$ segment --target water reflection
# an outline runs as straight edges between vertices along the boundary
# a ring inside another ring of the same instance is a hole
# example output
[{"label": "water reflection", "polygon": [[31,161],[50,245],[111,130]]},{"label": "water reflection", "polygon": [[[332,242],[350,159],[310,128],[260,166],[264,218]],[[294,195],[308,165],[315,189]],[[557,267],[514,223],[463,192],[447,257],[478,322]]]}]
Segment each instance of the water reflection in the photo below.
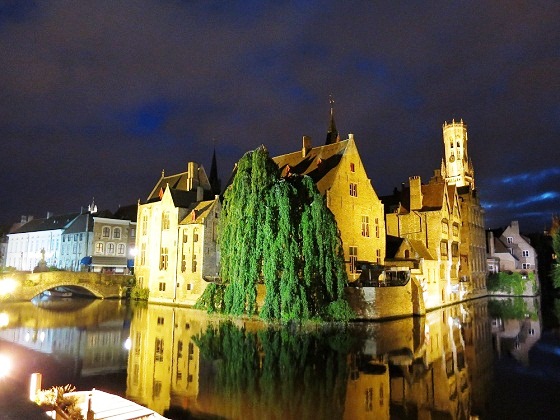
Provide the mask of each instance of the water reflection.
[{"label": "water reflection", "polygon": [[[354,323],[346,326],[268,327],[257,321],[228,321],[189,309],[150,305],[131,308],[118,301],[73,301],[35,306],[29,303],[5,305],[0,310],[0,355],[8,348],[14,365],[11,370],[23,375],[40,370],[47,378],[46,386],[73,383],[79,390],[94,387],[127,397],[171,418],[273,418],[389,419],[444,418],[461,419],[488,414],[495,383],[495,360],[508,359],[521,366],[536,363],[531,358],[541,334],[538,299],[480,299],[428,313],[425,317],[414,317],[384,322]],[[108,374],[120,373],[121,382]]]}]

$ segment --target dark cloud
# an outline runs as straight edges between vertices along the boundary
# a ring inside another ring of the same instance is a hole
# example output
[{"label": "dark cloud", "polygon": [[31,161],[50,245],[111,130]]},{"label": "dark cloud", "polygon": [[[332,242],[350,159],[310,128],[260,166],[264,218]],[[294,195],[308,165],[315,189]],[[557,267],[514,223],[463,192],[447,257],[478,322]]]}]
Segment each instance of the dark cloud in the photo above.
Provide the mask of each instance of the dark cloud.
[{"label": "dark cloud", "polygon": [[312,135],[314,144],[323,143],[327,126],[329,94],[334,94],[338,129],[344,134],[353,133],[369,174],[380,196],[412,175],[420,175],[426,182],[440,163],[443,151],[441,125],[452,118],[465,120],[469,129],[469,146],[480,194],[487,207],[488,226],[493,228],[518,218],[523,229],[542,229],[560,206],[556,152],[560,130],[560,41],[559,36],[560,4],[554,1],[528,2],[415,2],[297,2],[188,2],[175,0],[101,1],[89,2],[49,1],[7,1],[0,4],[0,128],[2,164],[0,215],[4,223],[16,222],[21,214],[73,211],[95,199],[102,208],[114,208],[146,197],[161,172],[183,171],[187,161],[196,160],[208,166],[215,143],[222,177],[226,180],[235,161],[246,151],[264,143],[274,155],[299,149],[302,135]]}]

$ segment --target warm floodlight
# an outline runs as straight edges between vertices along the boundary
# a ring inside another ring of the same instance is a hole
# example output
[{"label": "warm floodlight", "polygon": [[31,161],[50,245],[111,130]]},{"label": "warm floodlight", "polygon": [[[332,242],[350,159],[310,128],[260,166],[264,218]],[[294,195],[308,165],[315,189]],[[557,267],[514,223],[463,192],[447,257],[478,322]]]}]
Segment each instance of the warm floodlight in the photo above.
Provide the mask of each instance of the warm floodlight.
[{"label": "warm floodlight", "polygon": [[1,379],[8,376],[10,372],[12,367],[12,363],[11,358],[6,355],[2,354],[0,354],[0,379]]},{"label": "warm floodlight", "polygon": [[17,288],[18,282],[11,278],[7,278],[0,280],[0,296],[7,295],[11,293]]},{"label": "warm floodlight", "polygon": [[131,348],[131,339],[129,336],[125,341],[123,346],[125,350],[129,351]]},{"label": "warm floodlight", "polygon": [[0,328],[7,327],[9,324],[9,316],[6,312],[2,312],[1,314],[0,312]]}]

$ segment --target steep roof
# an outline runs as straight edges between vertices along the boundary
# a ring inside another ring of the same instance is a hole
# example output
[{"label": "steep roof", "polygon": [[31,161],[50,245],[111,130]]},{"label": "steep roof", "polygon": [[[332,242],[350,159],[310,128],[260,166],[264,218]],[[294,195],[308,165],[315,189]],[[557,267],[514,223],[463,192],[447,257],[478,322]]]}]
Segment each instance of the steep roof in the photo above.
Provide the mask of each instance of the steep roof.
[{"label": "steep roof", "polygon": [[[189,181],[191,178],[188,170],[181,173],[165,176],[162,171],[162,175],[154,187],[147,199],[147,203],[159,199],[160,191],[166,189],[169,184],[169,189],[173,189],[183,191],[187,191],[191,190]],[[212,188],[202,165],[199,164],[196,176],[201,187],[205,190],[209,190]]]},{"label": "steep roof", "polygon": [[93,231],[93,225],[94,225],[92,216],[88,213],[84,213],[86,214],[81,214],[76,217],[64,231],[63,234],[68,234],[81,233],[86,231],[91,232]]},{"label": "steep roof", "polygon": [[316,185],[320,193],[323,194],[331,187],[336,177],[338,166],[349,146],[351,139],[340,141],[341,142],[311,148],[304,157],[301,150],[287,154],[274,157],[273,159],[280,169],[283,176],[290,174],[307,175],[311,177]]},{"label": "steep roof", "polygon": [[43,231],[64,229],[81,213],[70,213],[67,214],[52,216],[48,218],[38,219],[34,219],[26,223],[11,233],[23,233]]},{"label": "steep roof", "polygon": [[213,208],[217,201],[217,199],[212,200],[202,201],[196,202],[191,204],[187,210],[187,216],[179,224],[199,224],[203,223],[206,218]]}]

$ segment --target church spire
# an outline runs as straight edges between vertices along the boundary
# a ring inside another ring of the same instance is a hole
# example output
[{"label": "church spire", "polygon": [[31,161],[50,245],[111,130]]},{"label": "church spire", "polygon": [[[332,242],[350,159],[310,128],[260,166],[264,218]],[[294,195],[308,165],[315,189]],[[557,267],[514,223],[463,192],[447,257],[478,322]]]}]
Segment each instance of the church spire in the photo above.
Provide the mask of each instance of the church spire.
[{"label": "church spire", "polygon": [[221,192],[221,181],[218,177],[218,175],[216,155],[215,146],[214,148],[210,172],[209,176],[209,180],[211,187],[212,193],[215,195],[219,195]]},{"label": "church spire", "polygon": [[330,104],[330,118],[329,125],[327,133],[325,145],[333,144],[340,141],[338,130],[337,130],[334,118],[334,100],[331,95],[329,100]]}]

